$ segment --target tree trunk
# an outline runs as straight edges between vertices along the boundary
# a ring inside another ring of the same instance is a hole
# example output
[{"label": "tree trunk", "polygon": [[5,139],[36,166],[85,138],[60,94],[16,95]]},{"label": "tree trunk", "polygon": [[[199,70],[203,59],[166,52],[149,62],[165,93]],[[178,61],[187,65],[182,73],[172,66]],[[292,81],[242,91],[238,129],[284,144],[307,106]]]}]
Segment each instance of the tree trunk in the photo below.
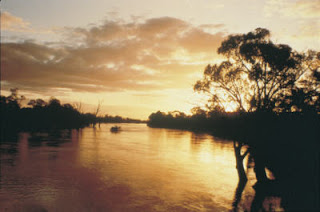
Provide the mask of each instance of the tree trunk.
[{"label": "tree trunk", "polygon": [[242,144],[240,143],[237,144],[234,140],[234,148],[236,160],[236,166],[239,178],[239,180],[235,193],[234,200],[232,204],[233,208],[233,211],[237,211],[237,207],[241,199],[241,196],[247,182],[247,178],[246,173],[244,169],[243,162],[243,160],[248,153],[248,149],[242,156],[241,154],[241,150]]},{"label": "tree trunk", "polygon": [[255,150],[254,150],[252,155],[254,160],[255,165],[254,166],[254,171],[256,176],[257,182],[266,182],[268,180],[265,169],[265,163],[263,157]]}]

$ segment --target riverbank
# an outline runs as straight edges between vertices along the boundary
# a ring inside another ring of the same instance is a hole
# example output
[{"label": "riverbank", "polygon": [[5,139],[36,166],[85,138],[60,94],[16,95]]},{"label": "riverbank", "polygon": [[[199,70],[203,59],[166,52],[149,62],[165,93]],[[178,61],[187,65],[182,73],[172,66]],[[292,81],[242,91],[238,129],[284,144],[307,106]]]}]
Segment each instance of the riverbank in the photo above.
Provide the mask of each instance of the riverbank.
[{"label": "riverbank", "polygon": [[191,116],[166,114],[159,111],[150,115],[148,123],[147,123],[149,127],[158,128],[163,128],[180,129],[194,131],[201,131],[210,133],[217,137],[221,137],[233,140],[238,140],[244,143],[254,145],[258,143],[269,142],[273,142],[274,138],[267,142],[269,138],[276,136],[284,141],[292,139],[296,140],[300,136],[308,136],[309,140],[315,140],[320,138],[320,115],[312,113],[308,114],[296,113],[284,113],[280,114],[270,113],[224,113],[212,115],[211,117],[207,117],[204,115],[195,115]]},{"label": "riverbank", "polygon": [[53,130],[58,129],[79,129],[90,125],[94,126],[103,123],[142,123],[145,122],[137,119],[126,118],[119,116],[114,116],[106,115],[102,116],[99,114],[100,106],[98,106],[96,113],[83,113],[81,109],[81,105],[62,104],[58,99],[52,97],[48,102],[41,99],[31,100],[26,105],[21,103],[25,100],[24,96],[19,97],[17,93],[17,89],[12,89],[12,94],[9,96],[0,96],[1,128],[1,133],[25,131]]}]

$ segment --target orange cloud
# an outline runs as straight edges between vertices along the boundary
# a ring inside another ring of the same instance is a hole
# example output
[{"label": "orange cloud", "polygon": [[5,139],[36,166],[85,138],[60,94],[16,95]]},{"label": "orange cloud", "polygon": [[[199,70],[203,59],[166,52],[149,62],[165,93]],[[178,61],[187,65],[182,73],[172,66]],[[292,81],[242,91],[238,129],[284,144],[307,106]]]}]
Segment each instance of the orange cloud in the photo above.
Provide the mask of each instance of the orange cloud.
[{"label": "orange cloud", "polygon": [[35,90],[49,93],[56,89],[67,89],[71,91],[81,92],[85,91],[90,92],[119,91],[134,91],[155,90],[190,87],[192,83],[189,75],[195,72],[201,71],[205,65],[214,59],[216,50],[223,38],[223,33],[212,34],[204,31],[201,27],[197,27],[179,19],[168,17],[150,19],[140,22],[107,21],[103,24],[89,28],[70,28],[65,30],[68,35],[68,43],[53,47],[53,46],[31,42],[13,43],[3,43],[1,50],[1,66],[2,82],[5,82],[5,88],[16,87],[30,91]]},{"label": "orange cloud", "polygon": [[280,41],[286,43],[292,43],[293,47],[301,50],[305,50],[306,46],[317,49],[320,47],[319,37],[320,35],[320,0],[293,0],[295,1],[287,0],[280,1],[276,0],[267,0],[265,7],[265,15],[272,21],[280,18],[280,19],[284,20],[283,24],[279,26],[280,30],[274,32]]},{"label": "orange cloud", "polygon": [[2,12],[1,13],[1,31],[3,31],[3,40],[15,40],[20,37],[12,36],[8,37],[5,35],[9,32],[14,33],[18,33],[26,37],[26,35],[36,36],[38,34],[50,34],[52,35],[56,33],[61,33],[63,29],[59,27],[42,28],[31,26],[33,25],[29,22],[20,17],[15,16],[10,13],[6,11]]},{"label": "orange cloud", "polygon": [[8,12],[5,11],[1,13],[1,30],[8,31],[25,31],[30,30],[30,23],[26,21],[25,21],[21,18],[13,15]]},{"label": "orange cloud", "polygon": [[265,11],[267,16],[271,16],[275,14],[277,14],[294,18],[319,18],[320,16],[320,0],[302,0],[292,1],[286,0],[282,1],[274,0],[268,0],[266,4]]},{"label": "orange cloud", "polygon": [[292,7],[293,12],[296,13],[302,17],[319,18],[320,16],[320,0],[298,0]]}]

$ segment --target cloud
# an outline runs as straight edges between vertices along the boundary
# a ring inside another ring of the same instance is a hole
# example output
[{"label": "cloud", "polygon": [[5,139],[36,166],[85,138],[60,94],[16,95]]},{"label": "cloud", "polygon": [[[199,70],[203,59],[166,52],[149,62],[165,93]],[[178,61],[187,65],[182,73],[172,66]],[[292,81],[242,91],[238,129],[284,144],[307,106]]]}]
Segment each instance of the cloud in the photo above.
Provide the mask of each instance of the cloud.
[{"label": "cloud", "polygon": [[226,24],[205,24],[198,26],[205,29],[218,29],[226,26],[224,25]]},{"label": "cloud", "polygon": [[285,0],[281,1],[275,0],[268,0],[265,7],[265,13],[268,17],[272,16],[276,14],[283,16],[295,18],[304,18],[302,19],[311,18],[319,18],[320,16],[320,0],[301,0],[293,1]]},{"label": "cloud", "polygon": [[1,30],[8,31],[26,31],[30,30],[30,23],[26,21],[19,17],[13,15],[8,12],[4,11],[5,12],[1,12]]},{"label": "cloud", "polygon": [[306,17],[315,18],[319,18],[320,16],[320,0],[300,0],[296,2],[296,3],[293,7],[294,12],[295,12],[301,16]]},{"label": "cloud", "polygon": [[18,34],[22,35],[22,33],[25,38],[27,34],[28,35],[32,35],[36,36],[38,34],[48,34],[61,33],[63,29],[59,27],[42,28],[31,26],[33,25],[29,22],[20,17],[12,15],[12,14],[6,11],[2,12],[1,13],[1,31],[2,31],[4,35],[1,35],[2,40],[21,40],[21,36],[12,36],[12,33],[10,36],[6,36],[7,32],[16,33],[15,35],[19,35]]},{"label": "cloud", "polygon": [[202,70],[205,65],[214,59],[216,50],[224,37],[223,33],[216,33],[212,34],[204,31],[201,27],[194,26],[189,23],[179,19],[168,17],[147,19],[143,22],[134,21],[126,22],[120,20],[114,21],[107,20],[103,24],[92,26],[88,28],[69,28],[64,31],[67,36],[66,43],[61,45],[50,45],[27,41],[16,43],[3,43],[1,50],[1,68],[2,80],[7,88],[12,87],[17,87],[31,91],[33,90],[45,92],[62,89],[79,92],[132,91],[158,90],[172,88],[182,88],[191,86],[190,74]]},{"label": "cloud", "polygon": [[301,50],[305,50],[306,46],[317,49],[320,47],[319,39],[320,33],[319,29],[320,27],[320,0],[285,0],[281,1],[273,0],[267,0],[264,8],[265,16],[269,18],[270,21],[275,21],[274,18],[278,19],[282,19],[283,23],[280,30],[278,32],[274,31],[278,35],[278,39],[283,40],[281,41],[287,43],[291,43],[295,48]]}]

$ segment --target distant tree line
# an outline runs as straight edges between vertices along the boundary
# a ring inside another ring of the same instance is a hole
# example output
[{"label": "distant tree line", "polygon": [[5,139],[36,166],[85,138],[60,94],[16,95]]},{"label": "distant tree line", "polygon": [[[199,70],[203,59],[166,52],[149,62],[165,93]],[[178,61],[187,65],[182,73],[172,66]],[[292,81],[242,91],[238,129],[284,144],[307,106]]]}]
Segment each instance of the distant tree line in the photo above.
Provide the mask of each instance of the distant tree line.
[{"label": "distant tree line", "polygon": [[98,117],[98,120],[103,123],[144,123],[147,121],[140,120],[138,119],[126,118],[119,116],[114,116],[106,115],[103,117]]},{"label": "distant tree line", "polygon": [[98,123],[115,122],[125,122],[136,123],[141,122],[140,120],[125,118],[118,116],[112,116],[106,115],[103,117],[98,116],[97,113],[84,113],[80,112],[81,108],[79,105],[63,104],[56,98],[52,97],[48,102],[42,99],[33,99],[28,102],[26,107],[22,107],[22,102],[27,100],[25,97],[18,94],[18,89],[14,88],[9,96],[0,96],[1,122],[1,131],[4,132],[12,130],[28,130],[51,129],[79,128],[91,125],[94,126]]},{"label": "distant tree line", "polygon": [[256,112],[252,113],[246,112],[210,112],[197,108],[193,110],[193,115],[187,115],[184,113],[176,111],[165,113],[160,111],[153,113],[149,116],[148,125],[150,127],[165,128],[180,129],[196,131],[201,131],[211,133],[216,136],[222,137],[233,140],[238,140],[255,143],[265,141],[260,137],[265,135],[265,138],[269,138],[273,136],[277,136],[277,140],[282,137],[288,140],[294,140],[298,139],[297,134],[299,134],[304,141],[308,136],[314,140],[320,139],[320,115],[316,113],[284,112],[283,113],[263,112]]}]

